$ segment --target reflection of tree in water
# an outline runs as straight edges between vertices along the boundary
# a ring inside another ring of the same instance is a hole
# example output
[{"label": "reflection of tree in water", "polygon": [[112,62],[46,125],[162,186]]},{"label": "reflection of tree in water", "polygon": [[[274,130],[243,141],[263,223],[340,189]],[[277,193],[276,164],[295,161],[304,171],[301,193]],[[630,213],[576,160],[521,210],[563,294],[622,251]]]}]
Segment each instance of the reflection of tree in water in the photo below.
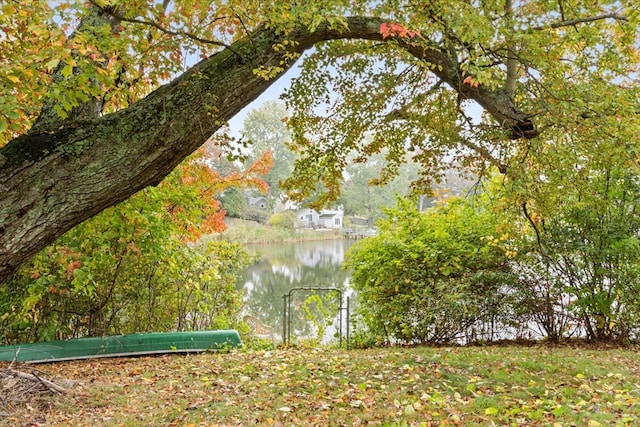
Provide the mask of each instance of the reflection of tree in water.
[{"label": "reflection of tree in water", "polygon": [[[350,273],[341,269],[344,253],[350,242],[338,240],[331,241],[284,243],[261,245],[257,248],[261,256],[260,260],[246,270],[239,287],[245,291],[245,313],[255,315],[266,325],[273,327],[279,335],[282,331],[283,297],[291,289],[297,287],[334,287],[342,290],[346,290]],[[292,294],[292,335],[307,336],[313,332],[313,324],[305,319],[301,308],[310,293],[299,291]],[[335,293],[327,299],[327,304],[336,302]]]}]

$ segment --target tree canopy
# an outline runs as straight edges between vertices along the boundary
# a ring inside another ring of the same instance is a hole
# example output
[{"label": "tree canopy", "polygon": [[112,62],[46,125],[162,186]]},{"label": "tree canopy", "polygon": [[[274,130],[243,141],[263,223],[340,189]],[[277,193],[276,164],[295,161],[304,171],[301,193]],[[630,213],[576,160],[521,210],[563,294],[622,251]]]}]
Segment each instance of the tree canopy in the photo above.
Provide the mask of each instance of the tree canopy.
[{"label": "tree canopy", "polygon": [[[72,227],[150,185],[157,185],[171,170],[292,66],[302,53],[315,46],[287,96],[298,159],[290,187],[302,198],[321,181],[327,190],[327,200],[338,196],[341,173],[355,150],[363,162],[368,155],[388,149],[386,176],[391,177],[408,150],[424,168],[420,183],[429,183],[449,161],[481,171],[494,166],[515,181],[539,177],[572,165],[585,154],[599,152],[605,158],[634,166],[637,160],[639,7],[632,2],[561,0],[557,2],[497,0],[479,2],[434,0],[416,1],[347,2],[342,0],[270,3],[251,1],[132,1],[107,0],[40,2],[4,2],[0,10],[0,281]],[[364,132],[375,137],[365,144]],[[483,113],[472,114],[474,104]]]}]

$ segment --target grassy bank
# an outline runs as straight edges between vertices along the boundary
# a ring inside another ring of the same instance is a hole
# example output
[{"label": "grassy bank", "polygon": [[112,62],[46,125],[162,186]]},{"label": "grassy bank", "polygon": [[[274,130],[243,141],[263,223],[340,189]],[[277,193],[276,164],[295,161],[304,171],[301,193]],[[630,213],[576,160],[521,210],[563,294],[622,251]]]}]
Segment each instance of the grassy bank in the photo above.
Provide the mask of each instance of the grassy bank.
[{"label": "grassy bank", "polygon": [[66,394],[50,397],[40,403],[33,401],[9,417],[0,418],[2,425],[27,425],[38,422],[54,426],[197,426],[276,425],[315,426],[344,425],[431,426],[448,425],[471,426],[502,425],[543,426],[587,426],[640,425],[640,357],[636,349],[560,348],[540,345],[535,347],[404,348],[365,350],[290,350],[254,351],[182,356],[168,356],[71,362],[42,366],[46,374],[77,381]]},{"label": "grassy bank", "polygon": [[325,231],[305,230],[294,230],[268,226],[256,222],[232,218],[226,218],[225,222],[229,227],[222,233],[210,235],[206,238],[217,240],[224,240],[240,244],[254,243],[291,242],[296,241],[308,241],[330,239],[338,239],[342,237],[339,231],[329,230]]}]

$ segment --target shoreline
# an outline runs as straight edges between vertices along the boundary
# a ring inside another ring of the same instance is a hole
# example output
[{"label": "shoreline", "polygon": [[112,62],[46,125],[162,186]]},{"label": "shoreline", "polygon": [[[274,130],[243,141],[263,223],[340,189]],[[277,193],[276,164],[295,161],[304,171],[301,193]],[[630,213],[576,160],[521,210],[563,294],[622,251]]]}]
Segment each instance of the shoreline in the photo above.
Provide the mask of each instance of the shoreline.
[{"label": "shoreline", "polygon": [[226,241],[245,245],[254,244],[281,243],[286,243],[329,240],[341,240],[345,239],[342,230],[323,229],[321,230],[309,230],[305,229],[299,230],[285,229],[257,223],[253,221],[231,218],[226,218],[225,221],[227,228],[224,232],[211,234],[203,237],[204,239],[218,241]]}]

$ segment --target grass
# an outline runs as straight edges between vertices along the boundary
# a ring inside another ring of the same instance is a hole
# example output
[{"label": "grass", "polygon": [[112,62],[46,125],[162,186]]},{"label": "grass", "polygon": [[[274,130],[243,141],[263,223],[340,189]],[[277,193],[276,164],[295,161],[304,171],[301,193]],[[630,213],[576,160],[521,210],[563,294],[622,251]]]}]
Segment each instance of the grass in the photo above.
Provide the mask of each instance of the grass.
[{"label": "grass", "polygon": [[13,409],[13,415],[0,418],[0,425],[139,426],[219,426],[283,425],[336,426],[341,425],[426,426],[454,425],[465,426],[640,426],[640,357],[635,348],[550,347],[541,344],[533,347],[392,348],[365,350],[290,349],[115,359],[77,361],[40,366],[49,376],[76,380],[68,393]]},{"label": "grass", "polygon": [[232,218],[226,218],[225,222],[228,226],[227,230],[219,234],[212,234],[208,238],[228,241],[236,243],[267,243],[280,242],[309,241],[342,238],[340,232],[335,230],[318,231],[312,230],[295,230],[269,226],[250,221]]}]

